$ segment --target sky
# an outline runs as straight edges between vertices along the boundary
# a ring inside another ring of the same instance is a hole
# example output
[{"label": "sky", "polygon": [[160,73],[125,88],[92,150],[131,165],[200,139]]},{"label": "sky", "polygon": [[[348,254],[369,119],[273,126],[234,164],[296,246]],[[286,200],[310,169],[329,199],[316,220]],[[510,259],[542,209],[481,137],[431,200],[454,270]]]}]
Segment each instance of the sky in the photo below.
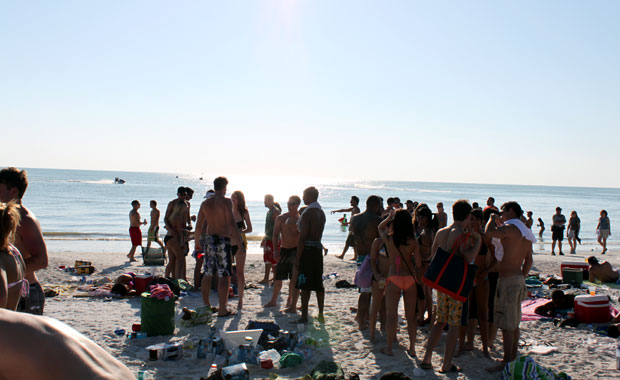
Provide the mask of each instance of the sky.
[{"label": "sky", "polygon": [[620,22],[620,1],[364,1],[333,0],[215,1],[56,1],[0,2],[0,129],[9,135],[0,148],[0,165],[31,167],[243,175],[300,176],[349,179],[620,187]]}]

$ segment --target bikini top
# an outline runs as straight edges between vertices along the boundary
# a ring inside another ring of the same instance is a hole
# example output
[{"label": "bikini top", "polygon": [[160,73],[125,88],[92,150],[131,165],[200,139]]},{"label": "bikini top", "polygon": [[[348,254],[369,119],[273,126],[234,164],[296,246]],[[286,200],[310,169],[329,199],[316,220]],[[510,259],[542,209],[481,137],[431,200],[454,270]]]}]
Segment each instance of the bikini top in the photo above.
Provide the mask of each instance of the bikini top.
[{"label": "bikini top", "polygon": [[[28,279],[24,278],[22,279],[8,284],[8,288],[12,288],[21,285],[21,291],[20,293],[22,297],[26,297],[29,293],[29,284]],[[22,261],[18,260],[21,256],[21,255],[18,249],[12,245],[9,245],[8,254],[13,257],[16,262],[17,266],[21,266]]]},{"label": "bikini top", "polygon": [[236,222],[237,228],[242,231],[245,226],[245,224],[243,220]]}]

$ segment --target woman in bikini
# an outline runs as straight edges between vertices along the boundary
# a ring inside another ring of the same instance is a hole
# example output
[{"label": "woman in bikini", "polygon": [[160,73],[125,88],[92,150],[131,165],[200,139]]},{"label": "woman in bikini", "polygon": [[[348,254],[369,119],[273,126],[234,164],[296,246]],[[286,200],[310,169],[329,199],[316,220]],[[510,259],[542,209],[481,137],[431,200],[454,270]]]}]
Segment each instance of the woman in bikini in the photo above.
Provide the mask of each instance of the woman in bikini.
[{"label": "woman in bikini", "polygon": [[[434,240],[435,232],[432,222],[433,214],[429,207],[423,203],[418,205],[414,213],[414,225],[416,229],[417,240],[420,248],[421,266],[421,273],[425,273],[429,266],[433,255],[431,251],[432,244]],[[418,325],[423,325],[432,320],[432,308],[433,304],[432,295],[432,289],[425,285],[421,285],[423,292],[423,298],[418,296]],[[425,313],[428,313],[428,318],[424,318]]]},{"label": "woman in bikini", "polygon": [[[415,309],[417,292],[415,283],[421,281],[421,273],[416,273],[416,268],[419,272],[421,265],[418,243],[415,239],[411,215],[405,210],[391,210],[389,215],[379,226],[379,233],[381,238],[386,246],[390,265],[385,287],[386,319],[386,347],[383,351],[384,354],[393,355],[392,348],[396,335],[399,302],[402,293],[404,297],[404,302],[410,346],[407,352],[410,356],[415,357],[415,344],[417,327]],[[393,231],[388,234],[388,226],[391,222]]]},{"label": "woman in bikini", "polygon": [[18,304],[21,296],[27,296],[29,287],[28,281],[25,278],[25,263],[19,251],[10,243],[13,241],[17,227],[20,221],[20,216],[17,204],[12,203],[0,203],[0,308],[5,308],[11,310],[16,310]]},{"label": "woman in bikini", "polygon": [[372,286],[371,306],[369,318],[369,323],[370,341],[374,343],[375,337],[377,316],[379,313],[379,318],[381,325],[381,330],[385,330],[386,313],[385,306],[385,290],[386,280],[389,272],[390,264],[387,253],[386,247],[381,238],[376,238],[371,246],[370,257],[370,261],[371,269],[373,273]]},{"label": "woman in bikini", "polygon": [[[242,242],[234,238],[235,234],[233,234],[232,249],[233,258],[236,263],[238,300],[238,310],[242,309],[243,305],[243,298],[245,282],[245,278],[244,269],[246,258],[247,243],[246,234],[252,232],[252,225],[248,209],[247,210],[244,194],[240,191],[236,191],[231,194],[231,199],[233,207],[233,214],[237,227],[241,233]],[[243,245],[245,249],[242,254],[239,250],[240,245]]]}]

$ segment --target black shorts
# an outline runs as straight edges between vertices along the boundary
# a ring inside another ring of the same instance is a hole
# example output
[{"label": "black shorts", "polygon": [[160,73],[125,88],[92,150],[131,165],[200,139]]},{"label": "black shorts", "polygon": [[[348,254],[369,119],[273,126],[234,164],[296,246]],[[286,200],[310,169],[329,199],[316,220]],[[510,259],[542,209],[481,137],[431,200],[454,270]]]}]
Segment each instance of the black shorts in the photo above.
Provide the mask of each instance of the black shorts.
[{"label": "black shorts", "polygon": [[297,280],[296,287],[301,290],[311,291],[315,291],[319,292],[324,291],[322,276],[323,276],[323,259],[322,248],[313,246],[306,246],[303,250],[301,257],[300,256],[299,272]]},{"label": "black shorts", "polygon": [[562,241],[563,239],[564,233],[563,235],[564,229],[564,227],[556,226],[552,226],[552,240],[556,241]]},{"label": "black shorts", "polygon": [[297,252],[297,248],[280,248],[280,256],[276,267],[275,278],[277,280],[283,281],[292,279],[292,275]]},{"label": "black shorts", "polygon": [[494,320],[494,307],[495,297],[499,275],[499,272],[488,272],[489,287],[489,291],[488,308],[489,312],[488,317],[488,322],[493,324]]},{"label": "black shorts", "polygon": [[42,286],[38,283],[34,283],[29,285],[29,293],[27,297],[22,297],[18,305],[17,310],[19,312],[23,312],[36,315],[43,315],[44,308],[45,302],[45,295]]},{"label": "black shorts", "polygon": [[347,237],[345,245],[351,247],[355,247],[355,238],[353,234],[351,232]]}]

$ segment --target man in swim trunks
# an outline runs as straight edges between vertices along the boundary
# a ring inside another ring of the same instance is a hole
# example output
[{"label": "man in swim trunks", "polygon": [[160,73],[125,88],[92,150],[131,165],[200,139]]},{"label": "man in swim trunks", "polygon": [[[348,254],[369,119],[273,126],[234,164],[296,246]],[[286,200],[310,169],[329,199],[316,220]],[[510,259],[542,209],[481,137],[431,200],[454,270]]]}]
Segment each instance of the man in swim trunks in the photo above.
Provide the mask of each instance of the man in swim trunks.
[{"label": "man in swim trunks", "polygon": [[296,303],[292,304],[293,300],[297,301],[296,290],[293,281],[293,271],[297,250],[297,244],[299,239],[300,233],[297,227],[297,223],[300,215],[298,209],[302,200],[296,195],[290,197],[287,203],[288,212],[281,215],[276,218],[273,237],[274,249],[274,256],[278,261],[276,268],[275,280],[272,298],[264,307],[276,307],[278,297],[284,281],[291,280],[289,284],[289,293],[286,305],[286,310],[295,313]]},{"label": "man in swim trunks", "polygon": [[497,372],[502,370],[506,364],[516,359],[517,355],[520,331],[519,326],[521,319],[521,302],[527,295],[525,280],[533,263],[532,254],[532,241],[528,240],[516,226],[505,222],[515,219],[519,221],[523,213],[519,204],[513,201],[504,203],[501,207],[501,221],[499,215],[492,213],[485,228],[485,234],[490,238],[500,238],[504,253],[502,259],[497,264],[499,275],[495,297],[494,310],[494,324],[502,330],[504,353],[503,359],[497,366],[486,369],[490,372]]},{"label": "man in swim trunks", "polygon": [[135,380],[134,376],[129,369],[96,343],[67,325],[52,318],[31,315],[0,309],[0,330],[2,334],[0,341],[0,376],[4,379],[22,380],[31,379],[44,380],[67,379],[117,380],[122,379]]},{"label": "man in swim trunks", "polygon": [[297,247],[295,269],[298,274],[297,279],[296,287],[301,290],[302,312],[300,323],[308,323],[308,308],[310,296],[313,290],[316,294],[319,312],[318,319],[322,324],[324,321],[324,298],[325,294],[322,280],[323,270],[323,258],[322,251],[323,249],[321,241],[326,219],[325,215],[318,201],[319,192],[314,186],[304,189],[303,200],[307,207],[301,216],[299,225],[300,235]]},{"label": "man in swim trunks", "polygon": [[[204,261],[204,253],[206,249],[206,225],[203,214],[199,214],[197,220],[194,233],[195,248],[192,255],[196,260],[194,272],[194,289],[200,289],[202,281],[201,278]],[[204,198],[207,199],[213,196],[215,192],[211,189],[207,191],[207,192]],[[211,279],[209,275],[208,283],[211,283]]]},{"label": "man in swim trunks", "polygon": [[553,215],[552,220],[553,223],[551,228],[552,230],[552,255],[555,255],[555,250],[556,242],[558,243],[559,255],[564,255],[562,251],[562,243],[565,226],[566,220],[565,216],[561,213],[562,209],[560,207],[556,207],[556,214]]},{"label": "man in swim trunks", "polygon": [[[355,215],[360,213],[359,204],[359,198],[356,196],[352,196],[350,202],[351,207],[349,208],[335,210],[331,211],[331,215],[332,214],[343,212],[351,212],[351,216],[350,221]],[[355,248],[355,240],[353,236],[350,227],[349,230],[349,234],[346,241],[342,254],[335,257],[343,259],[350,246],[354,249],[354,256],[352,260],[357,260],[357,252]]]},{"label": "man in swim trunks", "polygon": [[142,235],[140,227],[142,224],[146,225],[147,223],[146,219],[141,223],[141,217],[138,211],[141,205],[139,201],[134,200],[131,202],[132,208],[129,214],[130,225],[129,232],[130,237],[132,246],[127,256],[130,262],[138,261],[134,257],[136,250],[138,246],[142,246]]},{"label": "man in swim trunks", "polygon": [[[204,201],[201,205],[198,218],[203,219],[206,224],[204,275],[201,288],[204,305],[210,305],[209,297],[211,288],[210,276],[218,275],[218,289],[219,305],[218,316],[223,317],[235,314],[227,308],[228,296],[232,271],[232,262],[231,239],[235,233],[237,241],[241,241],[240,231],[236,226],[232,209],[232,201],[225,197],[228,181],[225,177],[217,177],[214,181],[214,195]],[[239,252],[245,253],[245,245],[239,245]]]},{"label": "man in swim trunks", "polygon": [[601,282],[614,283],[620,283],[620,270],[614,270],[612,266],[609,262],[605,261],[600,263],[596,257],[590,256],[588,259],[588,263],[590,264],[589,273],[589,282],[595,282],[598,278]]},{"label": "man in swim trunks", "polygon": [[157,242],[160,246],[163,252],[165,253],[165,248],[163,243],[159,235],[159,224],[160,212],[157,208],[157,202],[151,199],[150,204],[151,209],[150,218],[151,219],[150,224],[148,231],[147,242],[147,248],[146,246],[147,252],[150,247],[152,241]]},{"label": "man in swim trunks", "polygon": [[186,227],[188,223],[189,213],[189,208],[187,204],[185,187],[179,187],[177,190],[177,198],[169,202],[164,218],[165,227],[167,231],[164,241],[168,254],[169,261],[165,271],[165,277],[171,277],[179,279],[183,278],[183,262],[185,259],[183,247],[187,238],[187,231]]},{"label": "man in swim trunks", "polygon": [[[463,303],[452,298],[438,290],[437,295],[437,302],[436,321],[431,330],[426,351],[421,368],[426,369],[431,369],[432,354],[440,339],[447,323],[449,327],[441,373],[459,372],[460,368],[453,364],[452,360],[456,346],[461,322]],[[440,248],[447,252],[451,252],[456,243],[460,240],[469,228],[472,206],[465,200],[458,200],[453,204],[452,209],[454,223],[438,231],[435,237],[431,250],[434,254]],[[458,245],[457,254],[463,256],[466,262],[472,262],[478,254],[482,240],[480,235],[475,232],[471,231],[471,235]]]},{"label": "man in swim trunks", "polygon": [[13,244],[20,252],[26,264],[26,270],[25,277],[30,285],[28,296],[22,298],[17,310],[29,313],[42,315],[44,310],[45,296],[35,273],[37,271],[48,267],[48,257],[46,245],[42,235],[40,224],[35,215],[22,204],[22,198],[28,186],[27,172],[13,167],[0,170],[0,201],[4,202],[15,201],[20,207],[20,221]]},{"label": "man in swim trunks", "polygon": [[271,270],[274,269],[274,275],[275,273],[275,266],[277,265],[277,261],[274,257],[274,249],[273,238],[274,226],[276,218],[280,213],[280,210],[275,206],[274,197],[270,193],[264,196],[264,205],[269,210],[266,215],[265,228],[265,236],[261,243],[261,247],[263,247],[264,252],[263,257],[265,265],[265,272],[263,280],[258,283],[268,285],[269,283],[269,275]]},{"label": "man in swim trunks", "polygon": [[[382,201],[377,195],[372,195],[367,198],[365,211],[352,217],[351,220],[350,229],[355,239],[356,250],[358,254],[358,266],[362,263],[370,253],[371,247],[375,239],[379,237],[378,227],[381,221]],[[366,329],[368,325],[372,288],[360,288],[360,294],[358,298],[358,309],[356,319],[360,330]]]}]

